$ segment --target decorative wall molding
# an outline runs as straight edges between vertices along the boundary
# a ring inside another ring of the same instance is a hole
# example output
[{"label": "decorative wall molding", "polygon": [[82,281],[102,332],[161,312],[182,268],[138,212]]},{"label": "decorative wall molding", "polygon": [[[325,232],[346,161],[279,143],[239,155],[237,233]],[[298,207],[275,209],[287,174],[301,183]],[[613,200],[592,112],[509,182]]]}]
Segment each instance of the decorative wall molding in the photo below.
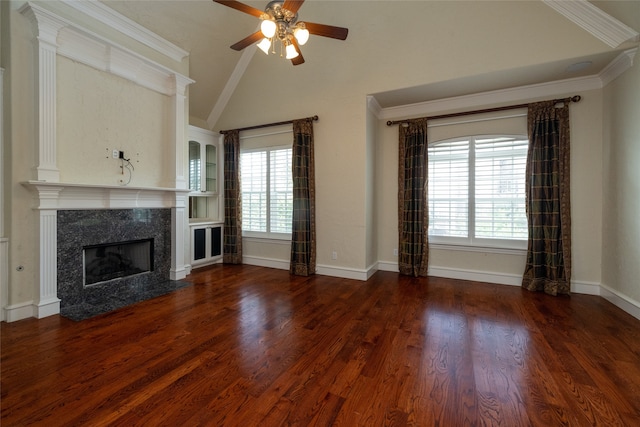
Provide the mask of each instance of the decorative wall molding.
[{"label": "decorative wall molding", "polygon": [[[41,50],[45,48],[52,52],[92,67],[121,77],[131,81],[141,86],[169,96],[177,95],[186,95],[186,86],[193,83],[193,80],[167,67],[150,60],[139,54],[89,30],[79,23],[70,21],[61,17],[37,4],[26,3],[18,10],[32,22],[37,39],[41,45]],[[55,74],[48,70],[40,67],[41,76],[51,79],[55,83]],[[67,1],[67,4],[76,4],[82,9],[79,5],[86,2]],[[55,54],[52,62],[55,66]],[[89,3],[100,3],[93,1]]]},{"label": "decorative wall molding", "polygon": [[626,50],[621,53],[598,74],[604,86],[608,85],[612,81],[622,74],[627,70],[633,66],[633,61],[638,49],[638,47]]},{"label": "decorative wall molding", "polygon": [[57,53],[60,55],[102,71],[124,78],[138,85],[168,96],[180,95],[185,96],[187,85],[195,81],[162,65],[145,58],[130,50],[79,28],[66,27],[61,29],[57,37],[58,47]]},{"label": "decorative wall molding", "polygon": [[73,0],[60,0],[65,4],[101,22],[127,36],[151,48],[175,61],[179,62],[189,55],[189,52],[160,37],[134,21],[117,12],[98,0],[85,0],[81,1]]},{"label": "decorative wall molding", "polygon": [[640,34],[615,18],[606,13],[586,0],[543,0],[543,2],[568,19],[611,47],[616,48],[626,42],[640,41]]}]

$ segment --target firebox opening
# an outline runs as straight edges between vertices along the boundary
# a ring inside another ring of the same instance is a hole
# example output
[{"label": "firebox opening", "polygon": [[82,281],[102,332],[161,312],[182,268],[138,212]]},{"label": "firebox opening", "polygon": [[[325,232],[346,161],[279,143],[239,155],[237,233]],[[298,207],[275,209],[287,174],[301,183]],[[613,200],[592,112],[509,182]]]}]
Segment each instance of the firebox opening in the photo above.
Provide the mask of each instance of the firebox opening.
[{"label": "firebox opening", "polygon": [[84,279],[84,285],[87,286],[122,278],[151,271],[154,269],[153,262],[153,239],[146,239],[142,240],[130,241],[87,246],[83,246]]}]

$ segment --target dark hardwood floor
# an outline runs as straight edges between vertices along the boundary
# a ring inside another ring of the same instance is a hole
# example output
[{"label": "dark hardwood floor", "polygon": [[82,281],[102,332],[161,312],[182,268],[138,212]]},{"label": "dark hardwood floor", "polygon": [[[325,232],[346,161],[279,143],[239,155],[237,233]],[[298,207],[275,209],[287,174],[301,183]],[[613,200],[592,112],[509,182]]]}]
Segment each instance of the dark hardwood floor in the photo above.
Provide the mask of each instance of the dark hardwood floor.
[{"label": "dark hardwood floor", "polygon": [[194,286],[78,323],[59,316],[1,325],[1,426],[154,425],[181,426],[310,426],[466,426],[640,426],[640,322],[600,297],[575,294],[569,297],[552,297],[506,286],[437,278],[415,279],[381,271],[365,282],[318,276],[307,278],[289,276],[289,272],[250,266],[215,266],[195,271],[188,279]]}]

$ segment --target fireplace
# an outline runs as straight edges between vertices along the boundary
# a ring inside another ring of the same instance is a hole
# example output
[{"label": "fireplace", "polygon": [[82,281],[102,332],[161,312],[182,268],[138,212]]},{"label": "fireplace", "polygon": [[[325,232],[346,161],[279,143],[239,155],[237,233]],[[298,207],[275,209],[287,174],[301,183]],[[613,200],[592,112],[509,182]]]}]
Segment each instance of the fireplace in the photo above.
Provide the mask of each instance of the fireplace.
[{"label": "fireplace", "polygon": [[157,296],[186,285],[186,283],[170,280],[171,250],[171,209],[146,209],[69,210],[58,210],[57,215],[57,294],[60,301],[60,311],[63,316],[78,320]]},{"label": "fireplace", "polygon": [[84,285],[87,286],[148,272],[153,270],[153,239],[122,242],[85,246],[83,250],[84,280]]}]

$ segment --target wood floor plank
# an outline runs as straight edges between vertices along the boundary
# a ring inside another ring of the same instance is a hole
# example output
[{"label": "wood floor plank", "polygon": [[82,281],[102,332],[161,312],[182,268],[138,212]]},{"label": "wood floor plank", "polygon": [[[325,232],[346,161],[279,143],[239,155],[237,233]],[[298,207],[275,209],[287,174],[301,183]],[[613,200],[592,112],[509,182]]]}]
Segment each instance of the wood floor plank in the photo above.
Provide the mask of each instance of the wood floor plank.
[{"label": "wood floor plank", "polygon": [[77,323],[59,316],[1,324],[0,422],[4,426],[210,425],[223,426],[436,426],[640,426],[640,322],[598,296],[576,295],[555,298],[514,287],[433,277],[415,278],[380,271],[366,282],[322,276],[296,277],[285,271],[252,266],[217,265],[196,270],[187,278],[191,285],[174,292]]}]

